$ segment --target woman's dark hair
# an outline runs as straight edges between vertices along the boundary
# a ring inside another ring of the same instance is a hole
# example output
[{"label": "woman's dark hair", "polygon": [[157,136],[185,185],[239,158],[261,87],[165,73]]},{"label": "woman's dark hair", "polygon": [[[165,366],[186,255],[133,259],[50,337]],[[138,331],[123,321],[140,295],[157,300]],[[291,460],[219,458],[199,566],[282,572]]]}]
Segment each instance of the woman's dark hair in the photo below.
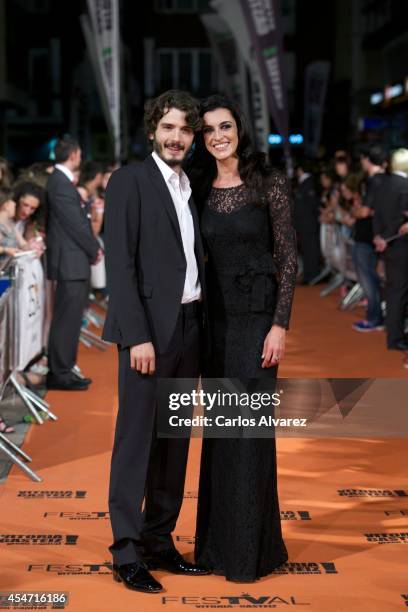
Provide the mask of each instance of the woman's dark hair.
[{"label": "woman's dark hair", "polygon": [[103,164],[99,162],[91,160],[86,160],[82,165],[80,171],[80,178],[79,182],[80,186],[84,186],[88,182],[93,180],[98,174],[102,174],[105,170]]},{"label": "woman's dark hair", "polygon": [[[254,151],[248,125],[245,117],[238,104],[224,96],[216,94],[204,99],[201,103],[200,112],[201,118],[207,113],[221,108],[229,111],[237,124],[238,138],[238,145],[237,150],[239,174],[248,191],[248,201],[258,204],[263,204],[266,197],[266,181],[272,170],[264,153]],[[202,204],[207,197],[217,173],[217,168],[215,159],[206,149],[202,132],[197,135],[195,149],[191,162],[191,177],[196,199]]]},{"label": "woman's dark hair", "polygon": [[33,196],[39,200],[39,205],[35,212],[31,215],[30,220],[38,222],[44,218],[45,212],[45,190],[39,185],[33,182],[26,181],[16,185],[14,189],[14,198],[18,207],[20,199],[25,196]]},{"label": "woman's dark hair", "polygon": [[194,131],[200,130],[201,122],[199,110],[199,102],[187,92],[178,90],[169,90],[155,98],[148,101],[145,106],[144,123],[146,133],[148,136],[156,131],[157,125],[162,118],[171,108],[175,108],[186,113],[186,121],[188,126]]},{"label": "woman's dark hair", "polygon": [[332,165],[327,165],[329,166],[323,166],[320,170],[319,174],[327,176],[330,180],[334,183],[336,179],[336,174],[334,169]]},{"label": "woman's dark hair", "polygon": [[361,148],[360,153],[361,157],[366,157],[373,165],[382,166],[387,159],[387,155],[385,150],[379,145],[372,145],[366,146]]}]

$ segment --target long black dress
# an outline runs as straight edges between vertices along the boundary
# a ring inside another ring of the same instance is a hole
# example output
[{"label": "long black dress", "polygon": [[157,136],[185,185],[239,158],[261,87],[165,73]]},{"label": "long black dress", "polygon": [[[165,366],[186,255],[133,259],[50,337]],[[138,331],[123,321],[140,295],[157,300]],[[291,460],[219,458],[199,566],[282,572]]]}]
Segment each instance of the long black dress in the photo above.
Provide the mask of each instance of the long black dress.
[{"label": "long black dress", "polygon": [[[206,376],[247,379],[276,379],[277,368],[261,369],[262,348],[265,338],[273,323],[288,328],[296,277],[296,253],[290,194],[286,178],[275,170],[271,177],[266,201],[262,206],[249,203],[245,185],[228,188],[213,188],[203,209],[202,228],[208,251],[208,292],[210,329],[212,345],[211,361]],[[268,574],[287,560],[287,551],[282,538],[277,487],[275,438],[246,438],[222,439],[204,438],[202,451],[195,552],[197,562],[234,581],[250,582]]]}]

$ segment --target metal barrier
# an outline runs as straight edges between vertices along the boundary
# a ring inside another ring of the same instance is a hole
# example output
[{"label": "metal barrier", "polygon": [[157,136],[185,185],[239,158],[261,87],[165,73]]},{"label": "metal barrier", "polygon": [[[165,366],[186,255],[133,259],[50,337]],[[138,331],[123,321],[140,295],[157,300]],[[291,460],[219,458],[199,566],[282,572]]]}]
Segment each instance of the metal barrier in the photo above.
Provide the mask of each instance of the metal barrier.
[{"label": "metal barrier", "polygon": [[[0,272],[0,291],[4,290],[0,297],[0,401],[6,387],[10,383],[38,424],[42,425],[44,421],[43,413],[54,422],[58,417],[50,410],[50,404],[18,381],[17,374],[26,368],[29,362],[43,349],[44,339],[44,313],[41,309],[44,305],[45,290],[43,270],[33,252],[25,252],[17,257],[8,261],[7,268]],[[94,346],[100,350],[105,351],[109,345],[86,327],[91,324],[98,328],[102,327],[105,316],[94,310],[94,306],[100,307],[103,312],[107,307],[91,293],[89,306],[84,315],[84,322],[81,332],[80,340],[88,347]],[[43,480],[21,460],[31,461],[30,457],[8,439],[4,433],[0,433],[0,449],[33,480],[39,482]],[[76,365],[73,369],[77,376],[82,377],[81,371]],[[26,264],[30,262],[30,256],[37,274]],[[37,317],[37,325],[33,327],[32,322]],[[29,274],[33,274],[31,281],[27,283]]]},{"label": "metal barrier", "polygon": [[[13,341],[13,336],[15,325],[15,310],[14,306],[16,286],[15,279],[15,267],[11,265],[7,268],[3,269],[0,273],[0,279],[6,287],[0,297],[0,400],[3,396],[4,390],[11,377],[15,349]],[[9,459],[21,469],[33,480],[40,483],[43,480],[37,474],[26,465],[22,459],[28,462],[33,461],[30,457],[10,440],[4,433],[0,433],[0,451],[7,455]]]},{"label": "metal barrier", "polygon": [[[44,412],[49,418],[55,421],[57,417],[50,409],[50,405],[31,390],[17,381],[17,372],[27,366],[31,359],[41,352],[42,348],[42,328],[44,316],[42,312],[42,320],[37,335],[37,353],[32,355],[33,349],[22,356],[23,348],[22,335],[22,319],[20,294],[23,288],[25,270],[19,265],[22,258],[33,258],[34,253],[26,252],[20,258],[13,262],[14,272],[15,297],[13,300],[13,318],[14,324],[13,329],[11,353],[11,374],[8,381],[14,388],[38,424],[43,424],[44,420],[39,411]],[[44,298],[44,279],[42,278],[43,287],[41,289]],[[24,333],[27,333],[27,329],[24,329]]]}]

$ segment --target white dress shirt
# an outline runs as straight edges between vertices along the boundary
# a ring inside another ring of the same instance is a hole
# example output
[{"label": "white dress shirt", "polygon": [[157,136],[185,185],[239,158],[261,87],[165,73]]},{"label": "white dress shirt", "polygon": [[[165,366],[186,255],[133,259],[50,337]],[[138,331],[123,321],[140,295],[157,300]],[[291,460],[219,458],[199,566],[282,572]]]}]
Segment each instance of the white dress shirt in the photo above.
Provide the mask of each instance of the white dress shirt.
[{"label": "white dress shirt", "polygon": [[195,240],[195,236],[193,220],[190,208],[188,202],[191,195],[191,190],[189,181],[187,175],[181,170],[179,175],[153,151],[152,156],[159,168],[169,190],[178,218],[183,247],[187,265],[185,282],[182,299],[182,305],[197,300],[201,299],[201,288],[199,280],[197,263],[194,248]]},{"label": "white dress shirt", "polygon": [[65,174],[69,180],[73,183],[75,178],[73,173],[64,165],[62,164],[55,164],[55,168],[59,170]]}]

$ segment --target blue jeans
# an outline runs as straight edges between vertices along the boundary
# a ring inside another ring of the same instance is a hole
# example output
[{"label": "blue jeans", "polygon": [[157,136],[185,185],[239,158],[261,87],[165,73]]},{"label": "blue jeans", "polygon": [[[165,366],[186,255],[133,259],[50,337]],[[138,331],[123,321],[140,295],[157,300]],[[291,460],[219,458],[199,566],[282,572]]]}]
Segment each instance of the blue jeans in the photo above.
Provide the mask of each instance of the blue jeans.
[{"label": "blue jeans", "polygon": [[377,263],[377,255],[374,249],[370,244],[361,242],[355,242],[353,246],[353,260],[358,280],[362,287],[368,302],[367,315],[367,320],[373,324],[381,324],[383,319],[381,308],[380,285],[380,280],[376,271]]}]

